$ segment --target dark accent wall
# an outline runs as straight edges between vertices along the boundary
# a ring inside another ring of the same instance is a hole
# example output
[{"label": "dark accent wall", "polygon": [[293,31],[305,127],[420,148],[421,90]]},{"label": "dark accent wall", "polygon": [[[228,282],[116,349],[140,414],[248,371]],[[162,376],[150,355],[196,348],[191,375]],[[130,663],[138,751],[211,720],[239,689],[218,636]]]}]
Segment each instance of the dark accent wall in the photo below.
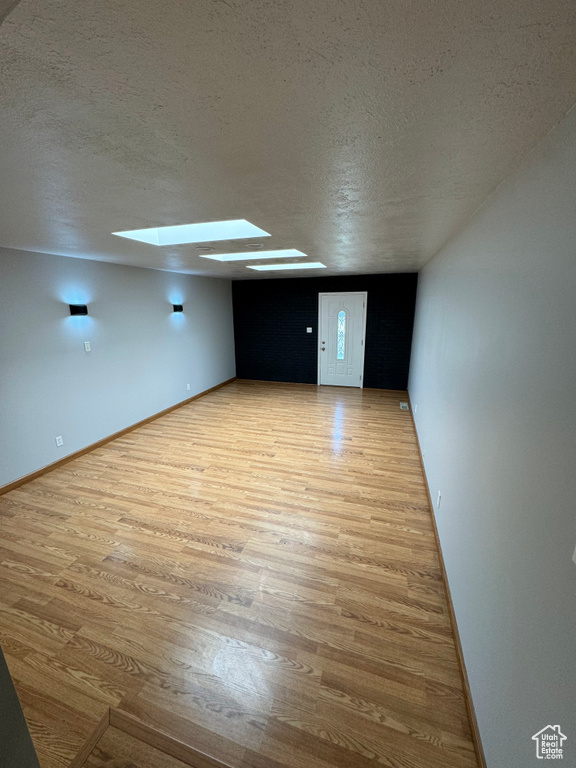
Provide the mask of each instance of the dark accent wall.
[{"label": "dark accent wall", "polygon": [[[368,291],[364,387],[391,389],[407,389],[408,376],[418,274],[380,274],[356,276],[236,281],[232,283],[237,377],[247,379],[308,383],[317,383],[318,317],[318,293],[329,292]],[[313,328],[313,334],[305,333],[308,326]]]}]

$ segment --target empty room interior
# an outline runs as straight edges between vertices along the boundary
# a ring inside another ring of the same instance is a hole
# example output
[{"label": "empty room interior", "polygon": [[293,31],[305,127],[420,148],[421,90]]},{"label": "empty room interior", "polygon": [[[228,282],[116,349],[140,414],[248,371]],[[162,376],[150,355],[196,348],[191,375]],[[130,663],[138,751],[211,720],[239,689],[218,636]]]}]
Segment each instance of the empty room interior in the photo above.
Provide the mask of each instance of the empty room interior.
[{"label": "empty room interior", "polygon": [[567,0],[434,0],[415,4],[399,0],[0,0],[0,766],[9,768],[527,768],[545,759],[576,767],[576,74],[576,4]]}]

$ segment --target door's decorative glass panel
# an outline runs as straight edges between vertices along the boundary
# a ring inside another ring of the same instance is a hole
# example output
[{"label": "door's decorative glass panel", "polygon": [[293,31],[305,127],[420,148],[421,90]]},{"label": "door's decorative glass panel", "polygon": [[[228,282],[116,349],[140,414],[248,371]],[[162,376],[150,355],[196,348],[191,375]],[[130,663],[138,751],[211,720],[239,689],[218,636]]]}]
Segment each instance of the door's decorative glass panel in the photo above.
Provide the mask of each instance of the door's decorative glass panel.
[{"label": "door's decorative glass panel", "polygon": [[339,310],[337,318],[337,360],[344,360],[345,356],[345,343],[346,321],[346,312],[343,310]]}]

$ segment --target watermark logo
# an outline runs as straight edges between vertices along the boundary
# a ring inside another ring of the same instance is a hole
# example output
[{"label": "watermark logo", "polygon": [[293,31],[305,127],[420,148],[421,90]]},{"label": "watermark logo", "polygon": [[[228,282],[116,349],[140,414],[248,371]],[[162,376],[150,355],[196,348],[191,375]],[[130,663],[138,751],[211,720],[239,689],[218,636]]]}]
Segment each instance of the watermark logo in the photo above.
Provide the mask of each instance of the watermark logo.
[{"label": "watermark logo", "polygon": [[567,738],[561,731],[559,725],[548,725],[533,736],[532,738],[536,743],[536,757],[539,759],[553,759],[558,760],[563,759],[563,743]]}]

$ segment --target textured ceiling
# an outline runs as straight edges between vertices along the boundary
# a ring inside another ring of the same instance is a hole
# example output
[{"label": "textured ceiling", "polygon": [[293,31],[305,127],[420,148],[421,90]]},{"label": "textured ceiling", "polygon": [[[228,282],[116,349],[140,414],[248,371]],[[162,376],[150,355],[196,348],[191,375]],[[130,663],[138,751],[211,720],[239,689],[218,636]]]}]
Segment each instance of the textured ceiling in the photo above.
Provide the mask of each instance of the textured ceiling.
[{"label": "textured ceiling", "polygon": [[0,24],[4,19],[18,3],[20,0],[0,0]]},{"label": "textured ceiling", "polygon": [[[0,246],[201,274],[253,278],[259,275],[238,263],[222,264],[201,259],[195,246],[156,247],[111,236],[112,231],[210,220],[246,218],[273,235],[263,241],[265,249],[295,247],[330,267],[323,274],[414,271],[437,252],[483,201],[576,101],[576,4],[571,0],[425,0],[171,0],[21,0],[0,27]],[[217,251],[243,250],[245,242],[219,244]]]}]

